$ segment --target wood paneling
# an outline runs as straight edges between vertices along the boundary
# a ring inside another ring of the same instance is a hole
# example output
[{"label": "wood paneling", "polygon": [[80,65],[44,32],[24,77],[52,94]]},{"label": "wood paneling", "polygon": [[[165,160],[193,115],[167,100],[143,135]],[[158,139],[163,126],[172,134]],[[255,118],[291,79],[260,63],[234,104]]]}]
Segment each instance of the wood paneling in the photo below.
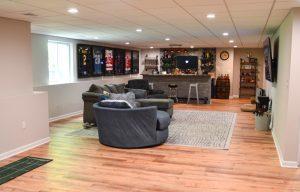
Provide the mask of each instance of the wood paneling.
[{"label": "wood paneling", "polygon": [[131,191],[140,192],[161,191],[170,192],[229,191],[250,192],[257,191],[275,192],[284,191],[300,191],[300,170],[281,168],[279,162],[276,150],[270,132],[259,132],[254,130],[254,114],[240,112],[240,105],[249,101],[247,100],[213,100],[212,105],[198,105],[176,104],[175,109],[231,111],[238,113],[237,122],[229,150],[219,150],[169,145],[164,145],[152,148],[125,150],[112,148],[101,145],[96,139],[83,138],[66,136],[65,134],[79,128],[75,126],[65,126],[71,122],[82,121],[81,116],[59,121],[51,124],[51,132],[52,140],[50,144],[46,144],[1,162],[0,166],[28,155],[49,158],[54,158],[53,162],[32,171],[5,184],[0,187],[1,192],[21,191],[28,192],[44,191],[67,192]]}]

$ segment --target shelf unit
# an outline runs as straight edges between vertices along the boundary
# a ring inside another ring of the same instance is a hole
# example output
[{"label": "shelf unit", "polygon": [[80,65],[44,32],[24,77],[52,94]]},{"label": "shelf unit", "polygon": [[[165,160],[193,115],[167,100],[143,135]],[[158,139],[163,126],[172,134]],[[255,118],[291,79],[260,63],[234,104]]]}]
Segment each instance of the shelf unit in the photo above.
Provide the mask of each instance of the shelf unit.
[{"label": "shelf unit", "polygon": [[240,61],[240,98],[249,98],[255,96],[256,92],[257,80],[257,68],[258,64],[257,62],[257,58],[253,58],[252,57],[245,59],[241,58]]}]

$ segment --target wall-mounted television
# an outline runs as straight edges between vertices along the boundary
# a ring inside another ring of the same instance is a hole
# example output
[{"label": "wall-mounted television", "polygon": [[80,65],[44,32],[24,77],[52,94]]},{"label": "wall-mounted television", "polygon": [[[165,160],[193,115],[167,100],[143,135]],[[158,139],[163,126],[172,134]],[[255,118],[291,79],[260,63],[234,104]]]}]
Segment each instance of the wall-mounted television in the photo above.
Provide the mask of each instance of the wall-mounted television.
[{"label": "wall-mounted television", "polygon": [[[276,81],[277,71],[277,58],[272,58],[272,51],[271,42],[270,38],[268,38],[264,41],[263,48],[264,52],[265,68],[265,76],[266,80],[271,81],[269,82],[274,82]],[[274,55],[278,55],[278,41],[275,42],[276,46],[274,48]]]},{"label": "wall-mounted television", "polygon": [[198,57],[196,56],[176,56],[176,67],[182,70],[193,70],[197,71],[198,69]]}]

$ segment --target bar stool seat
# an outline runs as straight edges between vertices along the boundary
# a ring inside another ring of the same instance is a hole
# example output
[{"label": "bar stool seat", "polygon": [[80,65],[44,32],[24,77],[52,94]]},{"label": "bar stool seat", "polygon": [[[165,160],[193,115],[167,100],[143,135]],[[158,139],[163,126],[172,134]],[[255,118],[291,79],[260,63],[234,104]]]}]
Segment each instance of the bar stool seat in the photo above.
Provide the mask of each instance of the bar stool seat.
[{"label": "bar stool seat", "polygon": [[191,95],[191,92],[192,88],[195,88],[196,94],[197,104],[199,104],[199,100],[198,87],[198,83],[192,83],[189,85],[189,89],[188,98],[187,104],[189,104]]},{"label": "bar stool seat", "polygon": [[169,89],[169,98],[171,98],[175,100],[175,102],[178,102],[178,96],[177,98],[178,92],[178,88],[177,90],[178,86],[177,84],[170,84],[168,85]]}]

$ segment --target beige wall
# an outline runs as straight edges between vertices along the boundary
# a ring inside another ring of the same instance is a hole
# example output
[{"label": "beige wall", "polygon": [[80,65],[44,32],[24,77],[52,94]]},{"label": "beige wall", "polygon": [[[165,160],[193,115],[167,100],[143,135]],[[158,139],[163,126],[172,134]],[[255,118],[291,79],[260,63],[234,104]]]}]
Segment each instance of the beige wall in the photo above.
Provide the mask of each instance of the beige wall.
[{"label": "beige wall", "polygon": [[[234,71],[235,72],[233,67],[234,55],[234,49],[230,48],[217,48],[216,53],[216,77],[217,77],[221,75],[226,75],[228,74],[230,78],[230,96],[233,96],[233,86],[234,78],[233,80],[234,75]],[[220,58],[220,54],[222,51],[226,51],[229,53],[229,57],[227,60],[223,60]]]},{"label": "beige wall", "polygon": [[0,50],[1,56],[0,65],[1,63],[0,78],[1,78],[0,85],[1,87],[0,98],[20,94],[28,93],[32,92],[32,69],[31,62],[30,25],[26,22],[3,18],[0,17]]},{"label": "beige wall", "polygon": [[273,45],[275,40],[275,39],[279,37],[279,50],[278,67],[277,82],[272,84],[268,82],[267,85],[269,93],[273,100],[273,132],[275,139],[278,143],[279,151],[284,161],[289,162],[299,162],[299,147],[300,139],[299,141],[300,128],[299,124],[300,114],[299,108],[300,104],[299,76],[300,72],[299,60],[300,42],[300,8],[296,9],[293,9],[284,21],[272,39]]},{"label": "beige wall", "polygon": [[31,23],[4,18],[0,18],[0,51],[1,55],[0,66],[0,85],[1,89],[0,96],[0,160],[8,157],[29,147],[40,144],[48,139],[49,135],[47,95],[46,93],[33,93],[31,54],[31,41],[30,24]]},{"label": "beige wall", "polygon": [[234,69],[233,78],[233,94],[235,97],[239,95],[240,81],[240,59],[243,58],[247,57],[248,54],[251,53],[252,57],[254,57],[258,59],[258,66],[257,70],[258,74],[257,76],[258,80],[257,83],[257,87],[264,88],[265,86],[264,64],[264,56],[263,49],[261,48],[236,48],[237,49],[234,49],[233,71]]}]

